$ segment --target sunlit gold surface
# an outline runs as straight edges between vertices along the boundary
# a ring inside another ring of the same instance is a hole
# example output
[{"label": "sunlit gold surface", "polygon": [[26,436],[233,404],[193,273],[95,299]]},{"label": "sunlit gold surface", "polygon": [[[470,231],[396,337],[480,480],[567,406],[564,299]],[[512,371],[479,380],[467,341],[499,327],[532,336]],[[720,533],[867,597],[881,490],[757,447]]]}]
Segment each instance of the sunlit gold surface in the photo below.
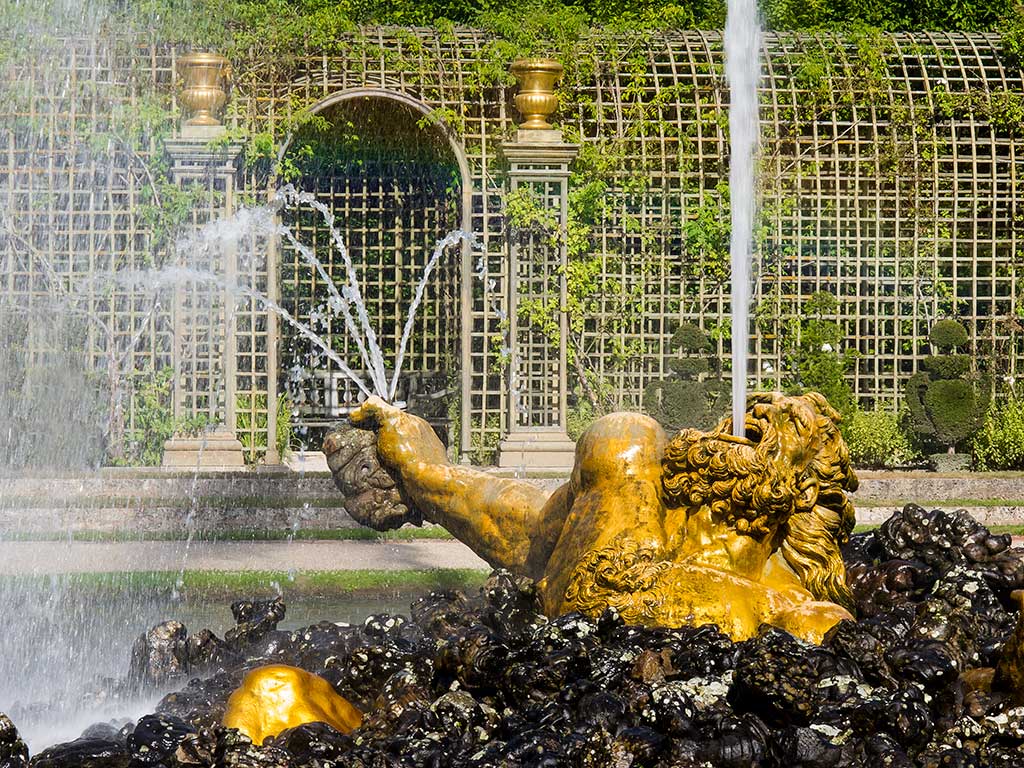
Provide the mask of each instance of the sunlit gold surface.
[{"label": "sunlit gold surface", "polygon": [[428,424],[373,397],[352,415],[353,423],[377,428],[380,460],[398,472],[408,494],[427,519],[444,526],[492,564],[538,579],[547,612],[553,616],[576,609],[595,616],[611,605],[629,622],[654,625],[715,624],[735,639],[751,637],[764,622],[816,643],[853,607],[839,548],[854,524],[853,508],[844,491],[857,488],[846,447],[837,428],[838,415],[819,394],[791,397],[774,393],[749,398],[745,439],[732,437],[729,419],[709,433],[685,429],[669,441],[656,421],[639,413],[615,413],[597,420],[579,440],[571,480],[550,496],[526,482],[494,476],[448,462],[444,449]]},{"label": "sunlit gold surface", "polygon": [[548,120],[558,107],[557,97],[554,93],[554,87],[563,71],[563,66],[555,60],[542,58],[517,59],[509,69],[519,83],[519,91],[515,98],[515,105],[525,120],[519,127],[529,130],[545,130],[553,128]]},{"label": "sunlit gold surface", "polygon": [[360,726],[362,715],[346,700],[337,694],[326,680],[297,668],[284,665],[268,665],[253,670],[246,676],[241,685],[229,698],[223,722],[226,727],[235,728],[247,736],[256,744],[262,744],[265,739],[279,734],[285,729],[312,722],[325,722],[345,734]]},{"label": "sunlit gold surface", "polygon": [[1024,706],[1024,590],[1015,590],[1011,595],[1016,603],[1020,613],[1017,627],[1002,650],[995,672],[995,678],[1000,688],[1009,692],[1014,701],[1018,705]]},{"label": "sunlit gold surface", "polygon": [[194,53],[180,57],[176,65],[182,81],[181,97],[183,102],[191,111],[192,115],[185,124],[191,126],[217,126],[221,124],[216,116],[227,100],[226,85],[231,73],[230,63],[224,56],[212,53]]}]

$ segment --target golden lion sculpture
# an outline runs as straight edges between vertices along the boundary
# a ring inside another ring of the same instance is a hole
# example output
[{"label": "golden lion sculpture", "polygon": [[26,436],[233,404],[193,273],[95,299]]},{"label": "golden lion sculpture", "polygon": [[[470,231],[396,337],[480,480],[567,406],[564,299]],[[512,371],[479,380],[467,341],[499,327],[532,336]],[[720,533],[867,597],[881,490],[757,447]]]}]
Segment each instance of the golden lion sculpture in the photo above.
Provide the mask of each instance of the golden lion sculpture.
[{"label": "golden lion sculpture", "polygon": [[[349,417],[353,425],[376,430],[375,453],[387,473],[381,482],[373,481],[375,503],[386,494],[415,521],[422,518],[442,525],[491,564],[536,579],[549,615],[578,610],[594,616],[611,606],[629,622],[653,625],[715,624],[734,639],[749,638],[765,623],[818,643],[830,627],[851,616],[852,602],[839,549],[854,525],[853,508],[845,493],[858,485],[838,428],[839,416],[818,393],[796,396],[772,393],[752,395],[748,402],[744,437],[733,437],[730,419],[708,433],[685,429],[670,440],[656,421],[639,413],[616,413],[598,419],[578,441],[572,478],[551,495],[524,481],[502,478],[448,462],[444,447],[426,422],[372,397]],[[344,431],[330,435],[324,446],[336,478],[371,476],[375,468],[360,463],[354,473],[352,439]],[[355,436],[365,463],[365,433]],[[358,505],[349,510],[360,520]]]}]

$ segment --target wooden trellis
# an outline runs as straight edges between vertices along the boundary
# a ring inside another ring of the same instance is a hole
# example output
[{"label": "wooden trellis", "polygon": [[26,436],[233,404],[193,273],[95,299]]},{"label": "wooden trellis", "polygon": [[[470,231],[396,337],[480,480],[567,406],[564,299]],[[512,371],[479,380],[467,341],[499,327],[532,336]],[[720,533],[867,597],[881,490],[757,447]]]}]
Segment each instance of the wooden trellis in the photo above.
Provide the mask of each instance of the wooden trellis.
[{"label": "wooden trellis", "polygon": [[[777,385],[784,371],[789,318],[798,318],[803,300],[819,290],[835,295],[846,344],[859,354],[849,381],[861,403],[893,403],[928,349],[927,329],[939,316],[954,315],[967,325],[975,353],[996,357],[1004,375],[1016,375],[1018,292],[1019,169],[1024,137],[999,111],[1024,92],[1021,70],[1002,61],[998,36],[923,33],[878,36],[875,58],[858,39],[766,34],[762,55],[762,207],[764,218],[750,376],[759,387]],[[680,32],[596,38],[583,43],[571,69],[579,75],[558,117],[586,163],[588,146],[614,161],[586,258],[599,260],[598,290],[587,298],[588,316],[576,344],[617,405],[636,408],[645,385],[668,375],[668,342],[675,324],[690,319],[713,333],[723,357],[728,353],[728,285],[687,235],[687,224],[710,205],[728,206],[715,187],[728,176],[722,43],[717,33]],[[310,106],[355,89],[382,89],[418,103],[444,122],[466,161],[465,194],[456,202],[483,246],[462,267],[460,310],[453,325],[439,309],[422,329],[424,349],[455,349],[463,383],[464,449],[494,445],[508,424],[508,378],[501,352],[507,328],[509,243],[502,209],[509,179],[500,147],[516,126],[511,86],[481,86],[478,75],[491,53],[483,31],[371,28],[352,36],[344,53],[304,57],[287,80],[260,72],[237,72],[231,123],[280,132],[297,101]],[[70,89],[55,87],[53,75],[11,64],[6,79],[43,84],[0,115],[0,204],[10,220],[0,231],[0,294],[36,302],[55,274],[67,284],[95,272],[143,267],[154,260],[139,204],[147,181],[130,153],[113,147],[100,163],[87,149],[90,132],[102,131],[115,92],[125,99],[169,87],[173,50],[106,48],[68,43],[61,67]],[[145,337],[131,352],[134,367],[173,358],[168,304],[148,315],[143,300],[116,301],[98,293],[87,302],[123,336],[148,323]],[[257,394],[289,363],[275,358],[265,315],[252,306],[238,316],[238,391]],[[266,275],[264,265],[249,263],[253,284],[274,288],[285,262]],[[325,195],[341,218],[356,192],[334,188]],[[243,174],[239,191],[263,200],[267,192]],[[827,62],[827,88],[807,62]],[[106,349],[101,339],[91,338],[98,366]]]}]

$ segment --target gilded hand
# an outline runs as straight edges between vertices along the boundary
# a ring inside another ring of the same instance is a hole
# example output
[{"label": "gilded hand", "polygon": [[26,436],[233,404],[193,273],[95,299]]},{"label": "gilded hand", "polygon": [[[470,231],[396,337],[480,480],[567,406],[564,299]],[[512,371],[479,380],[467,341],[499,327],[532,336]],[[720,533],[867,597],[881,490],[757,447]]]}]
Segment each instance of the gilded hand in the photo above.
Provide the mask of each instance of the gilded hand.
[{"label": "gilded hand", "polygon": [[448,464],[446,449],[429,424],[420,418],[399,409],[377,396],[371,396],[349,415],[350,422],[357,427],[375,429],[378,435],[377,450],[382,462],[400,471],[406,467],[421,463]]}]

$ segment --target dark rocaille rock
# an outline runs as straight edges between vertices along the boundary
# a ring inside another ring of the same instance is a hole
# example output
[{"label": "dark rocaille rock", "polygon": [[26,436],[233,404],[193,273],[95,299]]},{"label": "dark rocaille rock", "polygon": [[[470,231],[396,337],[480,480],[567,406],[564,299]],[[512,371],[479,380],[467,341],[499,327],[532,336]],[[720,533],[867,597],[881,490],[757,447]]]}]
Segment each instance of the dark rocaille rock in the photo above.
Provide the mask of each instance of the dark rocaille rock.
[{"label": "dark rocaille rock", "polygon": [[323,450],[336,485],[344,497],[346,511],[359,523],[379,531],[390,530],[407,523],[422,524],[422,515],[409,499],[395,475],[379,462],[376,432],[343,422],[337,425],[324,439]]},{"label": "dark rocaille rock", "polygon": [[248,668],[244,667],[235,667],[229,671],[221,671],[207,678],[194,678],[181,690],[167,694],[156,706],[156,713],[180,718],[196,728],[212,727],[220,723],[224,713],[228,697],[240,684]]},{"label": "dark rocaille rock", "polygon": [[132,684],[138,686],[158,687],[176,678],[184,677],[189,672],[189,650],[186,626],[177,621],[171,620],[158,624],[139,637],[133,644],[129,679]]},{"label": "dark rocaille rock", "polygon": [[230,606],[236,625],[225,633],[225,642],[230,648],[235,649],[250,645],[276,629],[277,625],[286,616],[286,606],[280,596],[269,600],[238,600]]},{"label": "dark rocaille rock", "polygon": [[255,745],[246,737],[234,729],[217,729],[213,755],[217,768],[290,768],[293,762],[288,752],[273,743],[265,744],[261,746]]},{"label": "dark rocaille rock", "polygon": [[81,733],[80,738],[101,739],[111,741],[126,741],[128,733],[134,728],[134,724],[130,721],[126,724],[118,725],[118,721],[111,721],[92,724]]},{"label": "dark rocaille rock", "polygon": [[923,561],[940,576],[954,566],[960,565],[979,571],[996,588],[1007,592],[1024,587],[1024,561],[1018,554],[1011,551],[1011,537],[1007,534],[992,534],[964,510],[948,513],[941,510],[927,511],[915,504],[909,504],[884,522],[874,534],[878,545],[886,559],[900,558]]},{"label": "dark rocaille rock", "polygon": [[[881,530],[855,536],[844,553],[859,612],[857,620],[840,622],[817,647],[769,626],[744,642],[734,642],[713,626],[669,628],[625,625],[614,609],[594,618],[575,613],[551,619],[543,615],[534,582],[496,570],[477,597],[437,591],[415,601],[409,618],[377,613],[357,627],[324,622],[288,632],[275,629],[285,609],[278,601],[242,601],[235,604],[237,628],[226,640],[165,625],[151,633],[132,663],[132,675],[188,672],[192,679],[160,702],[156,714],[125,730],[108,729],[48,751],[44,765],[149,765],[256,768],[365,768],[583,766],[759,768],[828,767],[915,768],[947,765],[1024,767],[1024,709],[1012,699],[1005,659],[1020,657],[1019,645],[1009,644],[1019,615],[1009,595],[1024,562],[1024,554],[963,516],[907,506]],[[250,668],[265,663],[291,664],[320,675],[364,712],[363,726],[347,736],[319,723],[292,728],[260,746],[219,725],[227,698]],[[26,751],[3,746],[17,743],[0,719],[0,755],[14,755],[10,768],[23,768]]]},{"label": "dark rocaille rock", "polygon": [[146,766],[162,764],[175,754],[180,744],[187,738],[195,733],[195,729],[180,718],[169,715],[157,715],[153,714],[142,717],[127,738],[126,743],[134,764]]},{"label": "dark rocaille rock", "polygon": [[469,625],[472,617],[468,609],[469,605],[465,595],[455,590],[433,592],[414,601],[410,608],[412,622],[428,635],[435,638],[442,639],[449,637],[459,629]]},{"label": "dark rocaille rock", "polygon": [[15,726],[6,714],[0,713],[0,768],[23,768],[28,765],[29,750],[21,738]]},{"label": "dark rocaille rock", "polygon": [[861,673],[854,663],[831,653],[827,650],[802,641],[782,630],[770,628],[752,640],[745,642],[737,660],[730,700],[734,708],[755,713],[772,725],[805,725],[810,721],[823,700],[823,689],[820,684],[823,678],[842,676],[860,679]]},{"label": "dark rocaille rock", "polygon": [[340,762],[352,748],[352,739],[347,735],[341,733],[326,723],[314,722],[287,729],[273,739],[272,745],[283,751],[299,764],[306,765],[315,761],[320,764]]},{"label": "dark rocaille rock", "polygon": [[53,746],[33,756],[29,765],[33,768],[126,768],[132,758],[124,742],[97,738],[80,738],[73,741]]}]

